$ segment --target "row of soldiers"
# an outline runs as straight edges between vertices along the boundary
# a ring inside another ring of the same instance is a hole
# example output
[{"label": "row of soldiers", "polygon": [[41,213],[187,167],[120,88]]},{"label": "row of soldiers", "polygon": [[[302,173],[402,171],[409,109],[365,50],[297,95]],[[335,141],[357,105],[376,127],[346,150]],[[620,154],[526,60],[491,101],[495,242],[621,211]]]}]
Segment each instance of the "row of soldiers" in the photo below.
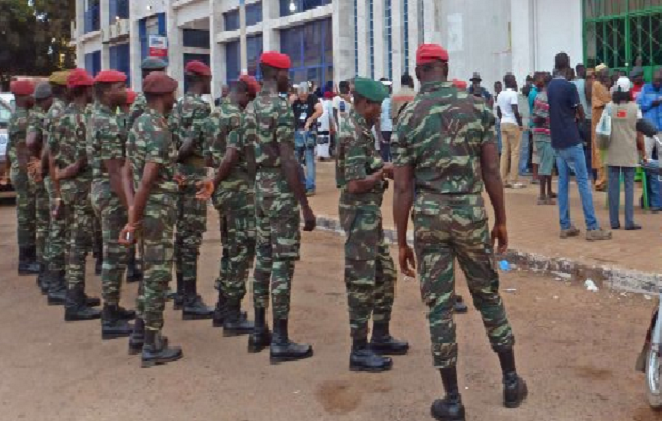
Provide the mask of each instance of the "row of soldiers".
[{"label": "row of soldiers", "polygon": [[[228,336],[249,334],[248,352],[259,352],[268,347],[272,363],[310,358],[313,346],[291,342],[288,332],[291,288],[296,261],[300,258],[301,216],[304,231],[314,231],[316,221],[301,181],[301,169],[294,155],[294,119],[291,107],[279,93],[288,91],[290,58],[274,51],[261,55],[262,88],[251,78],[243,76],[228,99],[212,112],[200,97],[210,89],[211,70],[200,62],[187,65],[188,93],[176,103],[177,83],[159,68],[144,77],[142,94],[134,104],[126,140],[109,110],[125,102],[125,76],[115,71],[104,71],[93,81],[82,71],[73,71],[68,79],[74,110],[61,118],[50,153],[55,156],[55,192],[62,192],[62,180],[79,180],[89,165],[92,171],[91,199],[100,214],[104,233],[104,269],[123,275],[121,245],[140,244],[144,270],[133,328],[125,321],[132,316],[104,292],[103,326],[109,319],[117,336],[129,335],[129,353],[141,353],[143,367],[181,359],[182,349],[170,345],[161,333],[166,296],[174,260],[182,304],[202,309],[192,317],[207,317],[195,288],[197,254],[205,224],[206,202],[211,198],[219,212],[223,246],[218,283],[219,297],[212,317]],[[393,367],[389,355],[404,355],[409,349],[407,342],[394,339],[389,330],[397,274],[383,235],[381,204],[389,179],[395,180],[394,217],[398,232],[399,263],[404,275],[413,276],[414,252],[405,241],[409,219],[413,218],[416,255],[424,302],[430,307],[429,319],[434,365],[439,369],[447,397],[433,403],[431,413],[437,420],[449,421],[466,419],[458,387],[454,314],[454,259],[458,259],[503,371],[505,407],[518,407],[527,395],[527,385],[515,371],[514,337],[498,292],[499,277],[494,267],[494,241],[498,241],[501,253],[508,247],[503,187],[499,174],[493,115],[482,99],[468,95],[447,81],[449,54],[438,45],[425,44],[417,50],[416,74],[423,87],[415,99],[404,109],[394,133],[394,165],[384,164],[375,149],[371,129],[381,112],[381,103],[388,94],[380,82],[356,78],[352,111],[339,130],[337,182],[342,191],[339,206],[341,222],[346,233],[345,272],[352,342],[350,370],[380,372]],[[55,194],[55,202],[64,202],[72,223],[67,274],[79,272],[78,252],[87,249],[77,240],[85,217],[82,201],[89,200],[89,193],[65,199],[63,194]],[[246,280],[254,258],[254,322],[249,322],[240,304],[246,292]],[[83,117],[86,91],[76,87],[94,85],[97,103],[89,123]],[[496,222],[490,237],[482,195],[485,187],[495,209]],[[90,310],[84,295],[73,295],[81,309]],[[273,334],[265,314],[271,299]],[[70,282],[67,299],[78,284]],[[215,168],[213,177],[207,177],[206,168]],[[370,343],[368,339],[370,318],[373,322]],[[117,260],[108,256],[117,250]]]}]

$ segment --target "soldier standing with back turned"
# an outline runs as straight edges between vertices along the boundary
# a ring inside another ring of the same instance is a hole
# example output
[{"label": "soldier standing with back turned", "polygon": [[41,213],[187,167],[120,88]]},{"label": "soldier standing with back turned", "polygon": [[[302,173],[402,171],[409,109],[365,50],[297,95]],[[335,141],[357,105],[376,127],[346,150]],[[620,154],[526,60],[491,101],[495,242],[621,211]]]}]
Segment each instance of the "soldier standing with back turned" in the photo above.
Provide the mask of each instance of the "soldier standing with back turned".
[{"label": "soldier standing with back turned", "polygon": [[[457,380],[457,348],[453,309],[455,284],[454,263],[456,257],[465,275],[475,306],[480,311],[493,350],[498,354],[503,374],[504,392],[504,405],[509,408],[517,408],[527,396],[526,383],[517,375],[513,348],[515,340],[498,290],[499,276],[494,267],[495,259],[492,241],[498,240],[500,253],[507,250],[506,216],[502,181],[499,174],[497,145],[494,129],[494,116],[484,100],[459,90],[448,80],[448,53],[438,45],[424,43],[417,51],[416,74],[422,86],[414,101],[407,106],[400,117],[394,141],[394,166],[395,191],[393,206],[398,239],[400,268],[407,276],[415,276],[409,265],[414,263],[413,253],[407,244],[407,227],[413,203],[414,237],[423,300],[429,307],[429,322],[434,364],[440,371],[446,397],[433,403],[430,413],[439,421],[464,421],[465,417]],[[482,194],[484,185],[494,208],[496,220],[491,239]]]}]

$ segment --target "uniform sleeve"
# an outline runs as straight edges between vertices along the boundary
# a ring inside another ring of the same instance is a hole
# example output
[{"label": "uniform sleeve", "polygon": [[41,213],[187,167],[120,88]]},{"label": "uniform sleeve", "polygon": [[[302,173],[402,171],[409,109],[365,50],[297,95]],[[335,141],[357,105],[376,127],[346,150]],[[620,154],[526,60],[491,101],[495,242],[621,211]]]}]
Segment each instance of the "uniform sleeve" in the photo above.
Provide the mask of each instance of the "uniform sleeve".
[{"label": "uniform sleeve", "polygon": [[213,112],[210,116],[204,123],[202,127],[202,135],[205,140],[203,151],[203,155],[207,160],[213,156],[213,152],[214,144],[218,135],[216,127],[219,126],[215,123],[218,121],[218,116],[216,112]]},{"label": "uniform sleeve", "polygon": [[393,162],[394,166],[399,167],[409,166],[414,164],[414,158],[412,146],[408,137],[411,131],[409,126],[412,114],[410,105],[407,105],[400,115],[396,126],[393,132],[391,142],[391,150],[393,158]]},{"label": "uniform sleeve", "polygon": [[80,114],[78,117],[77,124],[75,130],[76,141],[75,154],[76,154],[75,158],[77,161],[81,159],[87,159],[87,134],[86,119],[85,115]]},{"label": "uniform sleeve", "polygon": [[210,140],[204,136],[204,127],[211,113],[211,109],[208,103],[202,101],[200,106],[196,108],[193,114],[191,125],[189,130],[188,137],[200,142],[199,146],[204,156],[205,151],[209,149],[210,145]]},{"label": "uniform sleeve", "polygon": [[242,128],[243,124],[242,117],[240,113],[233,113],[229,119],[229,130],[227,138],[227,148],[233,148],[239,150],[243,149],[245,145],[244,137],[242,132]]},{"label": "uniform sleeve", "polygon": [[125,154],[124,151],[125,147],[121,131],[116,117],[112,117],[111,119],[107,120],[106,124],[101,125],[94,134],[94,138],[96,142],[99,142],[100,150],[99,160],[103,161],[115,159],[123,159]]},{"label": "uniform sleeve", "polygon": [[255,116],[253,103],[249,103],[244,114],[243,121],[243,142],[248,145],[255,145],[256,140],[257,136],[257,124]]},{"label": "uniform sleeve", "polygon": [[483,101],[480,105],[481,113],[481,120],[483,131],[482,141],[481,144],[492,143],[496,143],[497,139],[496,137],[495,124],[495,120],[494,115],[487,105]]},{"label": "uniform sleeve", "polygon": [[366,170],[367,166],[367,157],[364,140],[350,139],[342,139],[343,143],[346,145],[345,158],[345,180],[348,182],[354,180],[361,180],[366,178],[367,174]]},{"label": "uniform sleeve", "polygon": [[164,165],[171,165],[170,155],[172,136],[168,131],[160,128],[155,128],[143,134],[146,140],[145,141],[145,162],[149,162]]},{"label": "uniform sleeve", "polygon": [[291,107],[288,106],[286,101],[281,101],[281,106],[277,121],[276,134],[276,141],[279,143],[283,143],[290,144],[294,149],[294,136],[295,132],[294,119],[294,115]]}]

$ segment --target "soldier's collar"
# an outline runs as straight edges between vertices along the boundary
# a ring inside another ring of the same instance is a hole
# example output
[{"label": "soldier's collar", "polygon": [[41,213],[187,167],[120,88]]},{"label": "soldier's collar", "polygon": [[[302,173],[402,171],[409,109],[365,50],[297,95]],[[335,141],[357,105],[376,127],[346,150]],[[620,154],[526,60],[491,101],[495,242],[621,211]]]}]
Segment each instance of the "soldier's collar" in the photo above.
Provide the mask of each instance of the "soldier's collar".
[{"label": "soldier's collar", "polygon": [[371,128],[372,127],[368,127],[368,124],[365,118],[360,114],[353,108],[351,110],[351,114],[353,117],[355,121],[360,127],[363,131],[368,132],[370,132]]},{"label": "soldier's collar", "polygon": [[436,81],[432,82],[427,82],[422,84],[420,90],[420,92],[429,92],[437,90],[440,88],[448,88],[453,86],[453,83],[449,81]]}]

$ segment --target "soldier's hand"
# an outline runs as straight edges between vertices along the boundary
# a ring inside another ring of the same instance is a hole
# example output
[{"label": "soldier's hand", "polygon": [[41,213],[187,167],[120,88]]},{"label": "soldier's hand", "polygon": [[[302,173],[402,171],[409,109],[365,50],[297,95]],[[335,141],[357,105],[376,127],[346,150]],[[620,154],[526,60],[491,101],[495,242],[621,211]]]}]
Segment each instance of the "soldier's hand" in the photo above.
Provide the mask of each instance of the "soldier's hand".
[{"label": "soldier's hand", "polygon": [[214,186],[214,182],[211,180],[204,180],[196,183],[196,199],[203,201],[209,200],[213,194],[215,189]]},{"label": "soldier's hand", "polygon": [[399,246],[399,261],[400,269],[403,274],[408,277],[414,278],[416,276],[414,271],[416,266],[415,261],[413,250],[407,245],[403,246]]},{"label": "soldier's hand", "polygon": [[62,199],[60,198],[55,198],[54,203],[51,207],[51,214],[54,219],[59,219],[61,214],[62,204]]},{"label": "soldier's hand", "polygon": [[383,168],[382,168],[384,175],[385,178],[393,179],[394,175],[394,167],[392,163],[385,163]]},{"label": "soldier's hand", "polygon": [[183,175],[178,173],[174,175],[174,181],[177,182],[177,183],[180,188],[183,187],[186,181],[186,177]]},{"label": "soldier's hand", "polygon": [[303,209],[304,227],[304,231],[305,231],[309,232],[314,230],[316,226],[316,217],[313,212],[311,208],[308,206]]},{"label": "soldier's hand", "polygon": [[135,224],[127,223],[121,232],[118,240],[119,244],[124,246],[129,247],[135,243],[135,232],[136,228]]},{"label": "soldier's hand", "polygon": [[493,229],[491,235],[493,248],[497,243],[498,245],[496,250],[498,254],[504,254],[508,249],[508,236],[507,229],[505,224],[496,224]]}]

